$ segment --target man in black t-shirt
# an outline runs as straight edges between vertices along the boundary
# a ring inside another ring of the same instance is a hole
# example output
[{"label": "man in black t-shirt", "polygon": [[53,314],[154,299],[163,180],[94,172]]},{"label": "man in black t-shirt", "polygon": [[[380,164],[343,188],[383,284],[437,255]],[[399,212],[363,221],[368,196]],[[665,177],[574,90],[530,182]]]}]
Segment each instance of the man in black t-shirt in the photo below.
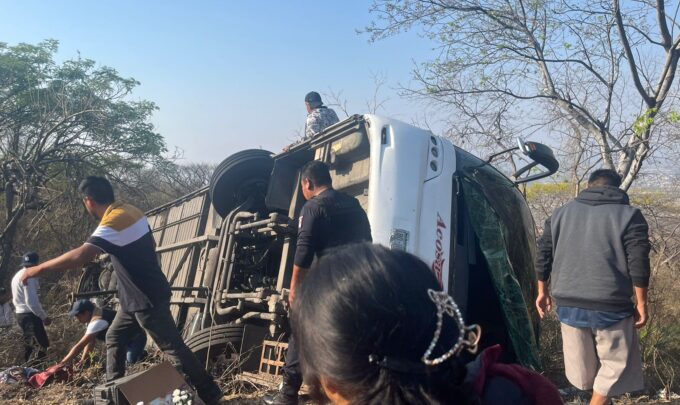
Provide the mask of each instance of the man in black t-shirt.
[{"label": "man in black t-shirt", "polygon": [[[328,166],[321,161],[311,161],[301,169],[301,186],[304,197],[307,201],[300,212],[297,243],[290,289],[289,302],[292,310],[294,310],[295,295],[315,257],[321,256],[334,247],[352,243],[372,241],[370,225],[366,214],[357,199],[332,188],[332,182]],[[270,405],[280,405],[297,404],[299,390],[302,384],[302,376],[298,360],[298,355],[293,331],[290,336],[285,365],[283,369],[284,376],[282,388],[275,396],[265,396],[263,403]]]}]

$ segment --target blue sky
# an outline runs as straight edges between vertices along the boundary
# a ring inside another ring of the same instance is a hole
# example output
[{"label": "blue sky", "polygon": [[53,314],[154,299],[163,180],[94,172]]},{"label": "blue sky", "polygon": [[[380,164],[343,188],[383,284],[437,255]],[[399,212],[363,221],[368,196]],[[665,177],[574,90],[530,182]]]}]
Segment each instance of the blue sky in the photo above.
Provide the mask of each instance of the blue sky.
[{"label": "blue sky", "polygon": [[396,90],[399,85],[409,85],[413,60],[424,61],[433,54],[433,43],[411,32],[370,45],[367,35],[358,35],[355,30],[365,27],[373,17],[368,12],[369,2],[356,0],[328,2],[294,1],[72,1],[0,0],[0,41],[12,44],[22,42],[35,43],[51,37],[60,41],[59,58],[66,59],[80,55],[116,69],[124,76],[133,77],[142,83],[132,97],[154,101],[160,109],[152,117],[157,130],[164,135],[169,146],[182,148],[185,161],[218,162],[235,151],[256,147],[277,151],[294,139],[306,119],[303,100],[307,91],[316,90],[322,93],[339,92],[348,100],[350,112],[365,113],[365,103],[373,94],[373,72],[388,78],[380,97],[388,99],[383,114],[410,121],[424,115],[424,106],[414,101],[400,98]]}]

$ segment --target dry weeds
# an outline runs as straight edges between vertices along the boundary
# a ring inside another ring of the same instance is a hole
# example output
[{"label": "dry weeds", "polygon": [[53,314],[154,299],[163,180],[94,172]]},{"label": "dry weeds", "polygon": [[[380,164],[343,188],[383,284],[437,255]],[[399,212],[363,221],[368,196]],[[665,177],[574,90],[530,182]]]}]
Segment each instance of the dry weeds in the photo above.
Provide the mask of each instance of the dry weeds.
[{"label": "dry weeds", "polygon": [[[653,232],[654,255],[652,259],[653,277],[650,298],[652,309],[652,322],[641,332],[641,339],[648,389],[644,396],[617,398],[615,404],[676,403],[680,401],[668,402],[654,401],[662,388],[670,388],[671,392],[680,393],[680,355],[680,289],[680,285],[677,281],[680,270],[680,230],[678,210],[664,207],[663,212],[659,212],[660,203],[655,200],[653,204],[635,203],[643,207]],[[34,390],[25,386],[0,384],[0,402],[16,404],[77,404],[78,400],[91,397],[93,386],[103,381],[104,362],[102,354],[103,345],[99,344],[91,367],[78,374],[74,380],[66,384],[55,384],[40,390]],[[83,333],[84,327],[65,315],[69,309],[67,294],[75,290],[77,271],[68,276],[43,282],[43,303],[55,322],[47,329],[51,344],[45,367],[54,364],[60,360]],[[211,365],[211,371],[230,401],[236,404],[255,404],[267,389],[235,378],[236,372],[246,359],[228,355],[228,351]],[[562,347],[558,321],[553,314],[542,323],[541,354],[545,374],[561,388],[570,386],[564,376]],[[23,348],[20,331],[15,328],[0,330],[0,371],[15,365],[22,365]],[[162,360],[159,355],[152,355],[143,362],[132,366],[129,371],[133,372],[146,369]],[[586,403],[576,397],[573,393],[568,399],[574,404]],[[250,355],[259,356],[259,348],[255,348]]]}]

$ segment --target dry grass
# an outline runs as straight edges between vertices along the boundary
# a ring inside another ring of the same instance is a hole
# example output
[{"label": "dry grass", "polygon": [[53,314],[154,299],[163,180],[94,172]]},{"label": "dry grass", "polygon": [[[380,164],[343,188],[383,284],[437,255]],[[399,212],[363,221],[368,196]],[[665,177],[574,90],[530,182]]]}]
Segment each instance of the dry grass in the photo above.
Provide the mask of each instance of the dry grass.
[{"label": "dry grass", "polygon": [[3,403],[20,404],[44,405],[53,404],[77,405],[81,399],[91,398],[92,394],[92,390],[67,384],[54,384],[39,391],[23,385],[0,385],[0,397],[4,401],[12,401]]},{"label": "dry grass", "polygon": [[[616,404],[651,403],[650,399],[664,386],[671,386],[674,392],[678,392],[678,382],[674,371],[678,370],[677,357],[680,352],[680,303],[675,297],[680,296],[680,287],[673,281],[675,272],[666,267],[655,271],[653,285],[659,286],[654,289],[652,294],[653,320],[642,335],[643,354],[645,358],[645,369],[649,386],[648,395],[632,398],[624,397],[617,399]],[[40,390],[35,390],[25,386],[0,385],[0,399],[18,404],[77,404],[79,400],[91,397],[93,387],[104,380],[103,344],[94,352],[93,365],[77,374],[73,381],[65,384],[54,384]],[[68,311],[68,303],[65,291],[72,291],[74,280],[62,277],[52,288],[46,290],[45,305],[55,322],[47,328],[51,343],[46,366],[55,364],[80,337],[85,327],[65,316],[57,316]],[[268,389],[234,378],[246,358],[231,355],[232,350],[227,350],[211,366],[211,370],[230,402],[236,404],[255,404]],[[555,316],[551,315],[542,324],[541,355],[546,375],[560,387],[569,387],[565,379],[559,323]],[[0,369],[15,365],[21,365],[23,350],[20,331],[15,328],[0,332]],[[153,354],[143,362],[134,365],[127,371],[131,373],[147,369],[163,360],[161,355]],[[250,355],[259,356],[260,348],[255,347]],[[568,399],[579,403],[576,395],[570,395]],[[588,396],[581,395],[582,400]]]},{"label": "dry grass", "polygon": [[[663,387],[672,392],[680,393],[680,299],[680,284],[677,280],[680,275],[680,229],[677,224],[680,217],[680,208],[671,205],[655,196],[652,202],[636,201],[636,205],[642,206],[651,228],[655,252],[652,259],[653,275],[650,292],[651,322],[640,334],[647,387],[643,396],[618,398],[614,403],[621,404],[644,403],[661,403],[651,400]],[[103,345],[99,345],[92,366],[77,375],[74,380],[66,384],[55,384],[40,390],[34,390],[27,387],[0,384],[0,402],[18,404],[77,404],[78,400],[91,397],[93,386],[103,381]],[[43,303],[55,322],[47,329],[51,343],[46,366],[54,364],[60,360],[83,333],[84,327],[66,316],[68,309],[67,293],[74,292],[77,274],[73,272],[70,276],[43,281]],[[267,389],[235,378],[236,372],[246,359],[228,355],[228,351],[211,365],[211,371],[230,400],[237,404],[255,404]],[[545,374],[561,388],[569,386],[564,375],[561,339],[558,320],[552,314],[542,324],[541,353]],[[21,365],[23,352],[20,330],[14,329],[0,331],[0,371],[12,365]],[[131,367],[129,372],[145,370],[162,360],[162,356],[154,355],[146,360]],[[550,212],[556,202],[550,200],[545,203],[545,212]],[[258,357],[260,348],[255,348],[251,354]],[[536,214],[537,210],[535,199],[531,205]],[[569,400],[576,400],[576,395],[571,395]]]},{"label": "dry grass", "polygon": [[[69,304],[67,294],[73,291],[76,283],[74,276],[68,275],[55,281],[51,286],[47,283],[42,283],[42,302],[53,322],[50,326],[46,328],[50,342],[50,346],[46,360],[42,364],[33,366],[40,369],[46,368],[57,363],[80,338],[85,328],[66,315],[69,309]],[[24,385],[0,384],[0,397],[4,401],[9,401],[13,404],[76,404],[82,399],[92,397],[92,386],[100,381],[103,371],[101,356],[95,356],[94,363],[91,367],[76,375],[73,381],[51,385],[43,389],[37,390]],[[20,329],[16,326],[0,332],[0,371],[15,365],[23,366],[23,343]]]},{"label": "dry grass", "polygon": [[[678,270],[668,266],[655,269],[651,282],[650,299],[650,323],[639,332],[645,377],[646,389],[633,399],[622,397],[619,403],[639,403],[635,401],[650,401],[650,398],[657,398],[660,391],[680,393],[680,300],[680,285],[676,282]],[[542,322],[541,339],[541,358],[546,376],[560,388],[570,386],[564,374],[564,367],[559,322],[553,312]]]}]

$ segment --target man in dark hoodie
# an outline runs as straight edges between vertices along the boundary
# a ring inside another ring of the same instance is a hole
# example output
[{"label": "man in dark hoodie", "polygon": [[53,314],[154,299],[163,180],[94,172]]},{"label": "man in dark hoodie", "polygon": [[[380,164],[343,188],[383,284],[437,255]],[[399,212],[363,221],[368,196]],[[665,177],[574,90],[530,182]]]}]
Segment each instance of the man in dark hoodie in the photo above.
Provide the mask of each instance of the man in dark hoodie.
[{"label": "man in dark hoodie", "polygon": [[620,188],[621,178],[614,170],[601,169],[593,172],[588,180],[588,188],[580,193],[576,199],[555,210],[545,223],[543,235],[539,240],[536,267],[539,289],[536,305],[542,319],[553,306],[548,284],[556,303],[556,311],[561,324],[566,376],[573,385],[582,390],[593,390],[590,405],[608,404],[609,397],[643,389],[641,358],[636,329],[642,328],[648,321],[647,294],[650,272],[649,256],[650,248],[647,222],[639,209],[630,206],[628,195]]}]

